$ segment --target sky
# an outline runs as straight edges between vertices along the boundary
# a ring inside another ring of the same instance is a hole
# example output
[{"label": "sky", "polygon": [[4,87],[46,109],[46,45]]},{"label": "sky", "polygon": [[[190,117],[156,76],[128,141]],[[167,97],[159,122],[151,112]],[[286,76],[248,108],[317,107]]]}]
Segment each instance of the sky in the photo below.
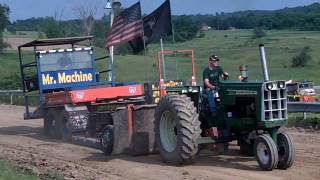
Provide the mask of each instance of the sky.
[{"label": "sky", "polygon": [[[320,2],[320,0],[171,0],[171,10],[173,15],[192,14],[214,14],[217,12],[231,12],[245,10],[270,10],[281,9],[287,7],[292,7],[308,5],[316,2]],[[107,0],[0,0],[0,4],[6,3],[11,8],[10,21],[13,21],[25,19],[33,17],[38,17],[53,16],[55,12],[62,12],[62,19],[66,20],[69,19],[77,19],[74,9],[79,6],[96,6],[97,8],[96,18],[102,17],[105,13],[109,13],[104,8],[106,4]],[[140,0],[142,9],[142,13],[148,14],[158,7],[165,0]],[[124,7],[128,7],[139,0],[121,0],[122,6]]]}]

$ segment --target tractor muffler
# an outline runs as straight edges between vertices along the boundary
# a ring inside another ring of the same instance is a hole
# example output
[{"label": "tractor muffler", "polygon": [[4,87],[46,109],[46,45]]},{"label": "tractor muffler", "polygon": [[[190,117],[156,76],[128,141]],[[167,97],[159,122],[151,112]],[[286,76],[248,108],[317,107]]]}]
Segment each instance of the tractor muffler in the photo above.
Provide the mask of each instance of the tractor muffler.
[{"label": "tractor muffler", "polygon": [[262,44],[260,44],[259,47],[260,54],[260,58],[262,66],[264,80],[265,82],[269,81],[269,77],[267,65],[265,51],[264,45]]}]

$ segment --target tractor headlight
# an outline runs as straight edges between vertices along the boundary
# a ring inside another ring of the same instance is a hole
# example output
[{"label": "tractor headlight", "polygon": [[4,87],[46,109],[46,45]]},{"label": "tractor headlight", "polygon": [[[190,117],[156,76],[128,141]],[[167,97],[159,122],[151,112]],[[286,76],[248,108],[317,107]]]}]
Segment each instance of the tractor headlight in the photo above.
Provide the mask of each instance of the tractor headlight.
[{"label": "tractor headlight", "polygon": [[285,82],[278,82],[278,88],[282,89],[285,88]]},{"label": "tractor headlight", "polygon": [[270,90],[276,90],[277,88],[277,86],[276,82],[271,82],[272,83],[268,83],[266,86],[267,89]]},{"label": "tractor headlight", "polygon": [[273,83],[269,83],[268,85],[267,83],[267,88],[268,90],[272,90],[273,88]]}]

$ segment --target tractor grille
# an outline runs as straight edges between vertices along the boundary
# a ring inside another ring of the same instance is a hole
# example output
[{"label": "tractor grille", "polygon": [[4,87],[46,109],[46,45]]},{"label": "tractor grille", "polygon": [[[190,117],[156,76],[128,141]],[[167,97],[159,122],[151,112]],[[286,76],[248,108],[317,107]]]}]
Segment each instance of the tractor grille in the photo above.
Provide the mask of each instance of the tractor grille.
[{"label": "tractor grille", "polygon": [[272,120],[287,119],[287,102],[286,93],[285,89],[280,89],[276,90],[264,90],[264,103],[263,101],[264,109],[264,119],[267,120]]}]

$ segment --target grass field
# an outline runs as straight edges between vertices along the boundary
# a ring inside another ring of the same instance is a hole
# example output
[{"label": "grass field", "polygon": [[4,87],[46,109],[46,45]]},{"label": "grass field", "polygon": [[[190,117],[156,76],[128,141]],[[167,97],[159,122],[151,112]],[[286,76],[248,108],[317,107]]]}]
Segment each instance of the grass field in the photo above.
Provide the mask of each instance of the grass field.
[{"label": "grass field", "polygon": [[[270,79],[280,79],[287,80],[291,79],[300,81],[307,80],[311,80],[319,84],[320,80],[320,43],[320,32],[292,31],[268,31],[267,36],[261,39],[251,39],[252,34],[251,30],[238,30],[234,31],[220,31],[208,32],[205,38],[199,38],[183,43],[178,43],[173,46],[172,44],[165,44],[165,49],[169,50],[178,49],[194,49],[196,58],[197,76],[198,81],[201,81],[202,70],[207,64],[208,57],[213,53],[219,55],[221,60],[220,63],[224,70],[229,72],[231,79],[237,79],[239,72],[239,65],[244,64],[248,65],[249,71],[249,78],[253,80],[260,80],[262,76],[261,66],[259,56],[258,46],[261,42],[265,44],[269,70]],[[153,45],[148,48],[147,56],[136,56],[132,55],[122,56],[115,56],[115,63],[116,75],[118,81],[140,81],[153,80],[158,77],[156,75],[156,52],[160,47],[156,45]],[[310,46],[311,50],[312,61],[306,67],[300,68],[291,68],[291,59],[299,53],[301,49],[306,46]],[[190,66],[182,62],[178,64],[178,71],[184,70],[191,71]],[[100,54],[105,50],[98,50],[96,54]],[[165,67],[170,68],[175,72],[175,67]]]},{"label": "grass field", "polygon": [[7,162],[0,159],[0,180],[34,180],[39,179],[36,176],[32,175],[29,173],[24,171],[10,166]]},{"label": "grass field", "polygon": [[[267,31],[267,36],[261,39],[252,39],[252,30],[232,30],[228,31],[214,31],[208,32],[204,38],[199,38],[183,43],[164,43],[165,50],[182,49],[195,49],[197,73],[197,80],[201,83],[202,70],[207,64],[207,60],[210,54],[215,53],[221,58],[220,64],[224,70],[229,72],[231,79],[237,79],[239,72],[239,65],[244,64],[248,65],[249,71],[249,79],[254,80],[258,80],[262,79],[262,74],[259,56],[258,45],[263,42],[266,47],[266,52],[268,63],[270,79],[292,80],[312,80],[319,84],[320,80],[320,31],[315,31],[311,32],[305,31],[290,31],[286,30],[280,31]],[[119,56],[115,56],[114,62],[115,62],[116,81],[120,82],[125,81],[133,81],[144,82],[149,80],[153,81],[157,79],[156,57],[159,47],[156,43],[148,46],[147,56],[131,55]],[[168,69],[167,73],[175,76],[174,79],[185,79],[185,75],[191,73],[191,67],[188,63],[189,57],[187,59],[185,55],[178,57],[166,57],[167,61],[166,68]],[[19,73],[18,59],[18,55],[16,51],[8,51],[0,56],[0,77],[5,77],[13,73]],[[311,50],[312,61],[306,67],[300,68],[291,68],[291,59],[299,53],[301,49],[306,46],[310,46]],[[96,57],[106,56],[106,50],[97,48],[96,51]],[[100,61],[98,64],[98,69],[106,69],[108,63]],[[24,56],[28,59],[34,58],[30,52],[26,52]]]},{"label": "grass field", "polygon": [[[229,72],[231,79],[237,79],[239,72],[239,65],[244,64],[248,65],[249,71],[249,78],[252,80],[258,80],[262,79],[262,74],[259,56],[258,45],[261,43],[265,43],[270,79],[276,79],[287,80],[291,79],[300,81],[307,80],[312,80],[318,85],[320,81],[320,32],[294,31],[268,31],[267,36],[261,39],[252,39],[252,30],[237,30],[235,31],[216,31],[208,32],[205,38],[199,38],[183,43],[178,43],[173,46],[172,44],[164,44],[165,50],[182,49],[195,49],[197,73],[197,80],[201,82],[202,70],[207,64],[208,57],[213,53],[219,55],[221,60],[220,63],[224,70]],[[153,80],[157,78],[156,73],[156,52],[160,46],[154,45],[149,46],[147,56],[136,56],[132,55],[120,56],[115,57],[116,76],[118,81],[140,81]],[[311,50],[312,61],[306,67],[298,68],[290,68],[292,57],[298,55],[301,49],[306,46],[310,46]],[[182,61],[177,65],[174,63],[168,63],[166,67],[169,71],[181,71],[179,80],[183,74],[190,74],[191,70],[191,66],[186,62],[191,58],[181,58]],[[98,55],[102,55],[105,50],[98,50]],[[173,66],[167,67],[171,64]]]}]

